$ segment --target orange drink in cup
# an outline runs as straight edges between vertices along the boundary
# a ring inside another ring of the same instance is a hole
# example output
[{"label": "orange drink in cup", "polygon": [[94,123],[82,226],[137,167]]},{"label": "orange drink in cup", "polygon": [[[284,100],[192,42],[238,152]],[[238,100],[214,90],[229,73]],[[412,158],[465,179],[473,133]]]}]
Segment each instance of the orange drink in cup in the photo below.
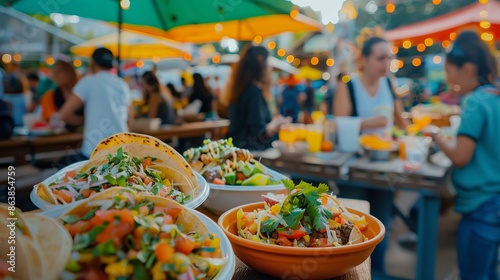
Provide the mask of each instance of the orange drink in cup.
[{"label": "orange drink in cup", "polygon": [[296,140],[296,133],[295,129],[292,125],[288,124],[281,126],[278,136],[280,141],[290,144],[293,144]]},{"label": "orange drink in cup", "polygon": [[420,129],[421,129],[432,123],[432,116],[431,116],[427,114],[414,114],[413,119],[413,124],[416,126]]},{"label": "orange drink in cup", "polygon": [[309,152],[315,153],[321,151],[321,147],[323,142],[323,127],[320,125],[308,125],[307,130],[307,132],[306,141],[309,147]]},{"label": "orange drink in cup", "polygon": [[307,133],[307,129],[305,125],[303,124],[294,124],[295,132],[295,140],[298,141],[305,141],[306,139]]}]

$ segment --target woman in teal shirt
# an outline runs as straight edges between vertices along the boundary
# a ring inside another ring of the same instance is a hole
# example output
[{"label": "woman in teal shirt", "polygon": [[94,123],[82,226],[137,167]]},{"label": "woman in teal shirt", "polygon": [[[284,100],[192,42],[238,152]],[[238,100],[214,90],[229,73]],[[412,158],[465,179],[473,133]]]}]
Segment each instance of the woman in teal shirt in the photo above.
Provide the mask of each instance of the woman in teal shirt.
[{"label": "woman in teal shirt", "polygon": [[458,131],[456,146],[447,145],[440,134],[434,136],[435,140],[443,151],[453,162],[452,178],[457,194],[455,205],[456,211],[463,214],[457,237],[457,251],[461,280],[498,280],[498,252],[500,244],[500,147],[500,98],[494,85],[497,74],[496,60],[489,50],[488,46],[483,42],[475,32],[468,31],[460,34],[446,57],[445,70],[448,84],[455,94],[464,95],[460,126]]}]

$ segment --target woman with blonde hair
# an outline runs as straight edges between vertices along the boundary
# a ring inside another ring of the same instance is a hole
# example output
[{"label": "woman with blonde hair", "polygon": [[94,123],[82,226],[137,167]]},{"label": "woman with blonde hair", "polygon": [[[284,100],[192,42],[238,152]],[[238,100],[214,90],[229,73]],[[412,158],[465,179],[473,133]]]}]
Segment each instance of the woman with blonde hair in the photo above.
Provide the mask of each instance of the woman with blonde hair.
[{"label": "woman with blonde hair", "polygon": [[268,52],[264,47],[247,45],[242,51],[240,55],[240,59],[233,69],[232,75],[229,81],[228,89],[223,97],[223,102],[229,106],[229,118],[231,122],[228,133],[233,139],[235,146],[252,150],[262,150],[270,147],[272,141],[278,132],[281,124],[288,123],[292,120],[279,115],[273,118],[267,104],[271,97],[270,90],[272,81],[270,69],[267,62]]}]

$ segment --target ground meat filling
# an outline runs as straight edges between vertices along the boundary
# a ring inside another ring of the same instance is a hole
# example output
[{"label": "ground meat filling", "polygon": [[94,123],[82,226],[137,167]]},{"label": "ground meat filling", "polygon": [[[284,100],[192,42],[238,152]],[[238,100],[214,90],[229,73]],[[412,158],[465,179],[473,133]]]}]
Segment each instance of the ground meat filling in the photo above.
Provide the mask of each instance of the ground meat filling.
[{"label": "ground meat filling", "polygon": [[352,230],[354,226],[354,224],[350,222],[343,224],[340,229],[340,236],[338,235],[336,235],[340,238],[342,245],[346,245],[349,241],[349,238]]}]

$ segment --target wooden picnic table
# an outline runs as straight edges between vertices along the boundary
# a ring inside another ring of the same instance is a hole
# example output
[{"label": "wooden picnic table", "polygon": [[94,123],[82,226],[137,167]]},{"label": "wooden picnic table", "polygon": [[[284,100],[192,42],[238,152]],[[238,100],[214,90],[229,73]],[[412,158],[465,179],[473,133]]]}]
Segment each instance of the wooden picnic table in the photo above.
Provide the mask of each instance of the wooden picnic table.
[{"label": "wooden picnic table", "polygon": [[[27,154],[35,155],[38,153],[58,151],[62,151],[75,152],[79,150],[83,139],[83,133],[63,133],[63,134],[43,136],[28,136],[16,137],[5,140],[0,140],[0,157],[16,157],[16,162],[19,162]],[[160,129],[152,131],[142,131],[141,133],[150,135],[158,138],[163,141],[167,141],[175,138],[179,139],[197,137],[206,137],[216,139],[221,138],[221,130],[229,126],[229,120],[223,119],[219,120],[189,123],[178,125],[172,125],[162,126]]]},{"label": "wooden picnic table", "polygon": [[[256,153],[256,158],[269,167],[297,178],[314,179],[320,179],[326,182],[333,181],[338,184],[362,190],[374,190],[380,192],[394,191],[400,189],[418,192],[420,196],[418,208],[417,234],[419,238],[417,249],[417,255],[416,280],[434,279],[435,261],[437,246],[438,224],[440,205],[440,199],[447,190],[447,185],[446,181],[450,166],[440,166],[426,162],[419,171],[407,172],[402,167],[402,162],[397,158],[384,162],[374,162],[365,157],[357,158],[354,153],[335,152],[325,155],[318,156],[312,154],[297,158],[282,157],[276,149],[271,149]],[[391,204],[394,201],[379,201],[380,205]]]}]

